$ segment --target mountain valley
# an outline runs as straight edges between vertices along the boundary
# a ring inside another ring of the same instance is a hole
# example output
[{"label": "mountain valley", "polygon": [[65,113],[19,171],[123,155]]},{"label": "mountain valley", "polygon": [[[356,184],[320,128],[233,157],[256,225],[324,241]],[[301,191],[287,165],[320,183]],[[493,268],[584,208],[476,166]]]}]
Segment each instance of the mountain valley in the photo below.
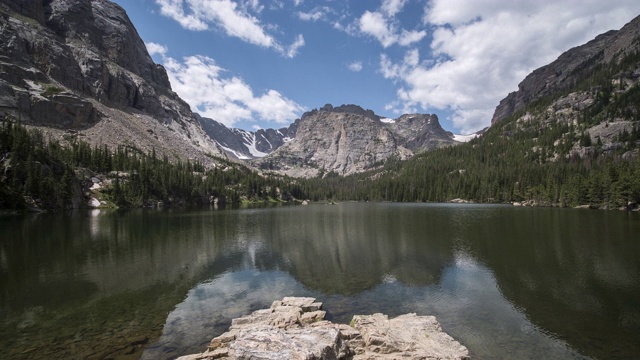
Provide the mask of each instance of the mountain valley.
[{"label": "mountain valley", "polygon": [[[53,173],[51,183],[60,182],[66,173],[66,184],[58,192],[61,198],[72,192],[83,201],[47,201],[50,207],[80,207],[95,195],[105,204],[134,206],[158,202],[179,203],[184,196],[200,204],[217,198],[233,202],[267,199],[443,201],[459,198],[469,201],[571,206],[587,204],[599,207],[634,207],[640,200],[638,165],[640,132],[640,18],[634,19],[619,31],[610,31],[561,55],[557,60],[532,72],[497,106],[489,128],[465,138],[442,129],[437,115],[407,114],[389,120],[353,104],[334,106],[330,104],[307,112],[285,128],[251,131],[226,127],[221,122],[198,115],[171,88],[166,70],[154,62],[123,8],[106,0],[0,1],[0,115],[3,119],[1,189],[6,199],[25,199],[18,208],[34,202],[53,185],[37,188],[32,177]],[[103,176],[104,193],[93,191],[84,170]],[[114,184],[133,187],[115,202]],[[33,136],[13,130],[23,126],[36,131]],[[167,169],[174,166],[176,174],[170,180]],[[141,173],[149,178],[134,181]],[[10,200],[2,206],[12,208]]]}]

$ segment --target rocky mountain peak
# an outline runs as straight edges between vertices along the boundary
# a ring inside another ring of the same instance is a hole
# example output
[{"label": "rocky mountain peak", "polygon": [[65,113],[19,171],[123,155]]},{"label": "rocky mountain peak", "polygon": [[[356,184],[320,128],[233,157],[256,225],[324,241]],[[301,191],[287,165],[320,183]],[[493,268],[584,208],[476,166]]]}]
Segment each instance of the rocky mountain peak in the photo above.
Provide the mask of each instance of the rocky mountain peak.
[{"label": "rocky mountain peak", "polygon": [[379,120],[382,118],[369,109],[366,110],[359,106],[354,104],[345,104],[335,107],[330,104],[326,104],[319,109],[314,109],[310,111],[303,114],[302,118],[313,115],[319,111],[325,112],[342,113],[358,114],[374,120]]},{"label": "rocky mountain peak", "polygon": [[335,108],[326,106],[318,110],[314,110],[303,115],[298,125],[295,138],[264,158],[254,161],[255,165],[264,170],[275,171],[297,177],[312,177],[332,172],[341,175],[347,175],[363,171],[381,164],[392,155],[404,159],[412,154],[409,150],[399,147],[391,131],[384,126],[382,122],[359,113],[335,110],[356,109],[360,107]]},{"label": "rocky mountain peak", "polygon": [[56,0],[45,6],[46,25],[69,42],[75,41],[86,44],[104,58],[140,77],[152,85],[157,91],[164,92],[171,89],[166,73],[162,66],[155,64],[148,53],[144,44],[124,10],[118,5],[112,2],[104,0]]},{"label": "rocky mountain peak", "polygon": [[297,130],[293,139],[265,157],[253,161],[254,165],[264,170],[280,172],[292,176],[312,177],[332,173],[347,175],[371,169],[381,165],[390,157],[405,159],[416,153],[455,143],[453,134],[442,129],[436,115],[422,114],[410,114],[404,115],[395,120],[388,119],[381,121],[381,117],[356,105],[342,105],[337,107],[327,104],[319,109],[315,109],[304,114],[297,122]]},{"label": "rocky mountain peak", "polygon": [[202,130],[187,104],[172,91],[165,69],[154,63],[125,11],[118,5],[106,0],[23,0],[0,2],[0,78],[0,116],[9,115],[58,135],[70,129],[90,143],[112,146],[128,143],[145,151],[155,148],[161,153],[184,159],[200,158],[207,164],[211,159],[204,154],[225,155]]},{"label": "rocky mountain peak", "polygon": [[404,114],[387,125],[391,130],[402,145],[416,153],[429,150],[454,143],[453,138],[453,133],[446,131],[441,127],[437,115],[433,114]]},{"label": "rocky mountain peak", "polygon": [[493,124],[525,108],[529,104],[556,92],[573,87],[582,79],[586,77],[603,64],[607,64],[621,59],[628,54],[640,50],[640,44],[637,40],[640,36],[640,15],[618,31],[612,30],[600,35],[585,44],[571,49],[560,55],[558,59],[549,64],[535,70],[524,79],[518,86],[518,90],[509,94],[497,106],[491,122]]}]

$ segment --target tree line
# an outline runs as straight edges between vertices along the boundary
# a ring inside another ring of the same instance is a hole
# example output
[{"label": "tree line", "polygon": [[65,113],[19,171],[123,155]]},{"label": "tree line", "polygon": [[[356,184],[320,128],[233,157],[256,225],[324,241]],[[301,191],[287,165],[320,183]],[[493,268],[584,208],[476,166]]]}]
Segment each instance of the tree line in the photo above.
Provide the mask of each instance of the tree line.
[{"label": "tree line", "polygon": [[[176,160],[127,146],[110,149],[105,146],[92,146],[75,138],[63,146],[56,140],[46,139],[39,130],[28,130],[11,118],[5,118],[0,127],[0,208],[23,209],[35,203],[42,208],[55,209],[68,208],[79,190],[79,183],[87,181],[82,169],[109,175],[112,186],[104,191],[114,204],[123,207],[141,207],[158,200],[172,204],[203,204],[215,197],[226,203],[290,199],[380,201],[418,201],[441,202],[457,198],[484,203],[527,202],[541,205],[619,207],[640,203],[640,86],[627,84],[625,77],[640,65],[640,54],[634,51],[615,64],[594,66],[592,72],[572,85],[539,99],[521,111],[491,126],[482,136],[467,143],[426,152],[406,161],[390,158],[378,169],[345,177],[330,173],[311,179],[296,179],[263,173],[216,158],[220,165],[207,170],[201,162]],[[568,119],[549,112],[556,100],[573,91],[589,93],[594,103],[581,109],[576,108]],[[609,126],[610,121],[627,121],[623,129],[605,143],[598,135],[593,139],[589,131],[595,126]],[[525,113],[531,114],[529,121],[521,120]]]},{"label": "tree line", "polygon": [[[640,53],[632,52],[613,64],[595,66],[592,72],[571,86],[539,99],[517,113],[491,126],[482,136],[467,143],[423,153],[406,162],[391,159],[379,170],[343,178],[312,179],[302,187],[313,199],[411,201],[441,202],[457,198],[478,202],[502,203],[507,202],[527,202],[542,205],[572,206],[589,205],[600,207],[623,207],[640,202],[640,86],[628,85],[623,79],[640,65]],[[547,112],[557,99],[574,91],[587,92],[594,102],[567,119]],[[608,127],[611,121],[626,121],[628,125],[605,144],[599,136],[593,139],[588,130],[596,125]],[[523,122],[522,116],[528,113],[532,118]]]},{"label": "tree line", "polygon": [[296,180],[281,176],[264,176],[241,165],[231,163],[222,158],[216,159],[220,165],[207,170],[200,161],[171,160],[165,155],[161,157],[156,155],[155,149],[147,154],[131,146],[118,146],[114,151],[105,146],[92,146],[82,140],[74,139],[64,146],[59,141],[45,138],[42,132],[36,129],[28,129],[10,117],[5,117],[0,126],[0,209],[24,209],[30,207],[46,209],[64,209],[72,206],[74,196],[82,196],[81,191],[90,180],[89,174],[105,174],[112,184],[102,191],[114,205],[121,207],[140,207],[159,201],[169,204],[194,205],[207,203],[214,197],[221,203],[236,204],[243,202],[266,201],[282,201],[305,197]]}]

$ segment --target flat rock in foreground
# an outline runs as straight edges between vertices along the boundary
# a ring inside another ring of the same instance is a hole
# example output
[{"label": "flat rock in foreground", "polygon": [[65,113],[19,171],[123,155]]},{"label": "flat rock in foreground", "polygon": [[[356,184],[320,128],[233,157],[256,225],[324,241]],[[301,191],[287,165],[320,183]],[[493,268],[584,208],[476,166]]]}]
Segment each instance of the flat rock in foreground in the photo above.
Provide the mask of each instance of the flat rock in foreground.
[{"label": "flat rock in foreground", "polygon": [[406,314],[390,319],[385,314],[355,315],[350,325],[336,324],[323,320],[326,312],[322,310],[322,303],[316,302],[314,298],[286,297],[280,301],[275,301],[269,309],[258,310],[249,315],[233,320],[229,331],[213,339],[205,352],[181,357],[177,360],[224,359],[263,359],[268,360],[309,359],[469,359],[468,350],[441,329],[435,317]]}]

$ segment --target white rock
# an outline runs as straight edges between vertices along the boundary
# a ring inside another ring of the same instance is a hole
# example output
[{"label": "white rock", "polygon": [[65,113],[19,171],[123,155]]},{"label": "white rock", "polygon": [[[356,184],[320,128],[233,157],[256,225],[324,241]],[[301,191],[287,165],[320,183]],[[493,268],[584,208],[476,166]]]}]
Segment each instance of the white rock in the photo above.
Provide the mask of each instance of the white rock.
[{"label": "white rock", "polygon": [[101,204],[100,201],[95,198],[91,197],[93,198],[90,198],[87,205],[93,208],[100,207]]}]

